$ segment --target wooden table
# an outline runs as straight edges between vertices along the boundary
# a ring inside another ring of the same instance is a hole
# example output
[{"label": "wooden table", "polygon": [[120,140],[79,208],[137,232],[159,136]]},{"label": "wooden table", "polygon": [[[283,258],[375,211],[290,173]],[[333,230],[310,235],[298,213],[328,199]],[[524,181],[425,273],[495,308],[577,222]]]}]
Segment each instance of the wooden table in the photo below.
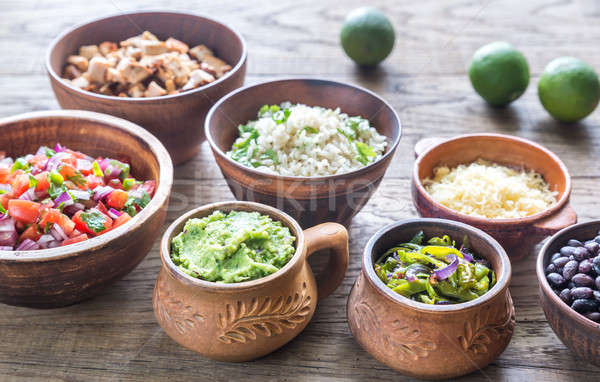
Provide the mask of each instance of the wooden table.
[{"label": "wooden table", "polygon": [[[312,381],[331,380],[409,380],[376,361],[356,344],[348,329],[345,309],[347,295],[360,269],[360,254],[369,236],[386,223],[416,215],[409,193],[409,176],[413,161],[412,146],[422,136],[447,136],[475,132],[500,132],[528,138],[547,146],[561,157],[573,175],[572,203],[582,221],[598,218],[597,197],[600,193],[600,114],[599,110],[579,125],[563,126],[550,119],[537,99],[536,86],[541,70],[552,58],[573,54],[600,69],[600,3],[596,0],[526,0],[484,1],[466,0],[372,1],[392,18],[397,34],[397,44],[391,57],[377,70],[361,73],[341,50],[337,37],[346,11],[365,2],[307,1],[191,1],[187,0],[153,1],[27,1],[5,0],[0,3],[0,113],[2,117],[28,111],[58,108],[43,67],[45,50],[51,39],[68,26],[93,17],[128,10],[163,7],[209,14],[236,26],[247,39],[249,50],[248,84],[286,76],[317,76],[359,84],[379,93],[395,107],[403,123],[402,141],[393,162],[376,194],[357,216],[351,228],[351,263],[343,285],[331,296],[320,303],[314,318],[303,333],[282,349],[258,361],[236,364],[209,361],[171,341],[156,323],[152,309],[152,292],[159,265],[158,240],[150,254],[134,271],[95,299],[63,309],[37,310],[0,305],[0,380],[28,381],[75,380],[268,380]],[[598,381],[600,369],[575,359],[549,328],[539,304],[533,254],[527,260],[514,264],[511,290],[516,307],[517,325],[511,344],[493,364],[460,380],[537,381]],[[513,42],[528,58],[533,77],[528,92],[508,109],[490,109],[472,90],[464,70],[473,52],[484,43],[501,39]],[[174,188],[166,226],[186,210],[206,203],[233,198],[214,161],[206,143],[195,160],[176,168]]]}]

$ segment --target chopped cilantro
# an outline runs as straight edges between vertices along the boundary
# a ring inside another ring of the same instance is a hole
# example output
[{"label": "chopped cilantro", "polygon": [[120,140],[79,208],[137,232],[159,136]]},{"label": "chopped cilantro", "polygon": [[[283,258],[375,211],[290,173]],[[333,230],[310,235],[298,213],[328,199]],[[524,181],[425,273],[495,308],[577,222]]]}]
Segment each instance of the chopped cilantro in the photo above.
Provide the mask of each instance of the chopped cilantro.
[{"label": "chopped cilantro", "polygon": [[314,134],[319,133],[319,129],[315,128],[311,126],[306,126],[301,130],[305,130],[308,133]]},{"label": "chopped cilantro", "polygon": [[129,215],[133,217],[137,214],[137,207],[143,209],[149,203],[151,199],[148,193],[143,190],[139,190],[143,193],[140,197],[130,195],[124,205],[124,208]]},{"label": "chopped cilantro", "polygon": [[74,175],[66,178],[77,186],[82,186],[86,184],[87,182],[80,171],[76,170]]},{"label": "chopped cilantro", "polygon": [[245,133],[247,132],[251,132],[255,129],[251,126],[249,125],[245,125],[242,124],[238,125],[238,130],[240,134],[240,135]]},{"label": "chopped cilantro", "polygon": [[29,187],[31,188],[35,188],[37,186],[38,182],[38,181],[35,177],[30,174],[29,175]]},{"label": "chopped cilantro", "polygon": [[264,115],[269,112],[269,105],[265,104],[259,109],[258,116],[259,118],[263,116]]},{"label": "chopped cilantro", "polygon": [[49,158],[55,155],[56,153],[55,151],[48,147],[44,147],[45,153],[45,155]]},{"label": "chopped cilantro", "polygon": [[106,229],[105,223],[107,218],[100,212],[95,210],[91,210],[90,212],[86,213],[81,213],[80,217],[83,222],[86,223],[87,227],[96,233],[100,233]]},{"label": "chopped cilantro", "polygon": [[256,130],[252,130],[249,136],[245,139],[239,142],[235,143],[234,142],[233,148],[236,149],[245,149],[249,145],[251,141],[256,139],[257,137],[258,139],[259,134]]},{"label": "chopped cilantro", "polygon": [[376,154],[371,146],[359,141],[358,141],[354,143],[358,154],[357,159],[359,161],[364,165],[365,165],[371,161],[371,159],[376,157]]},{"label": "chopped cilantro", "polygon": [[276,164],[279,164],[279,161],[277,153],[272,149],[267,149],[263,155],[263,157],[270,159]]},{"label": "chopped cilantro", "polygon": [[274,113],[273,112],[272,118],[278,125],[281,124],[285,123],[291,114],[291,113],[290,109],[286,108],[283,110],[279,110]]},{"label": "chopped cilantro", "polygon": [[50,230],[51,226],[52,228],[52,223],[50,222],[46,222],[44,229],[44,233],[47,234]]},{"label": "chopped cilantro", "polygon": [[58,185],[52,182],[51,181],[48,191],[49,196],[53,199],[55,199],[59,196],[64,192],[67,191],[66,187],[62,184]]}]

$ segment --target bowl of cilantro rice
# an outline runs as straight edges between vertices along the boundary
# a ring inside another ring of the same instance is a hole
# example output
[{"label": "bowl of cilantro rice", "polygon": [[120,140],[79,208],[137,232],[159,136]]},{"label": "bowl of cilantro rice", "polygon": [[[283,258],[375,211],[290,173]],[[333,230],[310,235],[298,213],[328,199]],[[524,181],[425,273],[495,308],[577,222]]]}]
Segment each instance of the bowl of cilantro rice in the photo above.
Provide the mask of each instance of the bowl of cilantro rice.
[{"label": "bowl of cilantro rice", "polygon": [[304,78],[293,78],[266,82],[241,88],[229,94],[216,103],[209,112],[205,124],[206,135],[216,160],[236,199],[263,203],[282,209],[300,222],[305,227],[327,221],[335,221],[348,226],[376,189],[390,163],[401,136],[401,125],[396,112],[385,100],[368,90],[352,85],[334,81]]}]

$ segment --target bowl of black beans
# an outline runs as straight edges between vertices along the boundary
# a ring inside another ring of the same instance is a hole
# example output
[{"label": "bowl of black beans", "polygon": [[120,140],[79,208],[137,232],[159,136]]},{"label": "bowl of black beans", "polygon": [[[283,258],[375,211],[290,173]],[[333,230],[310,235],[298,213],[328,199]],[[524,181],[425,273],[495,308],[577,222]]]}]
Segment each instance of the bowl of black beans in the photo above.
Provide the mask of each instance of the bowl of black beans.
[{"label": "bowl of black beans", "polygon": [[539,253],[536,270],[539,284],[541,304],[549,324],[562,342],[578,356],[600,367],[600,220],[577,224],[563,229],[550,238]]}]

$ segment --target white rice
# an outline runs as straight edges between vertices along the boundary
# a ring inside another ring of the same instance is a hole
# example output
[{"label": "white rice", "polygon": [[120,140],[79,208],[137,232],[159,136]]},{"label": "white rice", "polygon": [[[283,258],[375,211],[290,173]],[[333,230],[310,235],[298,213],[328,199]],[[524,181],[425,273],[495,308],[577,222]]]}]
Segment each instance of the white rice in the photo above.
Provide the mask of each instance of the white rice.
[{"label": "white rice", "polygon": [[[375,128],[371,127],[368,120],[358,117],[350,117],[338,108],[334,110],[316,106],[312,107],[301,104],[293,104],[287,102],[280,105],[282,110],[288,108],[291,113],[285,122],[278,124],[272,115],[264,115],[246,124],[247,128],[256,132],[243,132],[227,155],[245,165],[267,173],[289,176],[323,176],[341,174],[356,170],[376,161],[383,155],[387,144],[386,137],[377,133]],[[246,141],[254,133],[257,138]],[[236,144],[244,146],[244,149],[236,149]]]}]

